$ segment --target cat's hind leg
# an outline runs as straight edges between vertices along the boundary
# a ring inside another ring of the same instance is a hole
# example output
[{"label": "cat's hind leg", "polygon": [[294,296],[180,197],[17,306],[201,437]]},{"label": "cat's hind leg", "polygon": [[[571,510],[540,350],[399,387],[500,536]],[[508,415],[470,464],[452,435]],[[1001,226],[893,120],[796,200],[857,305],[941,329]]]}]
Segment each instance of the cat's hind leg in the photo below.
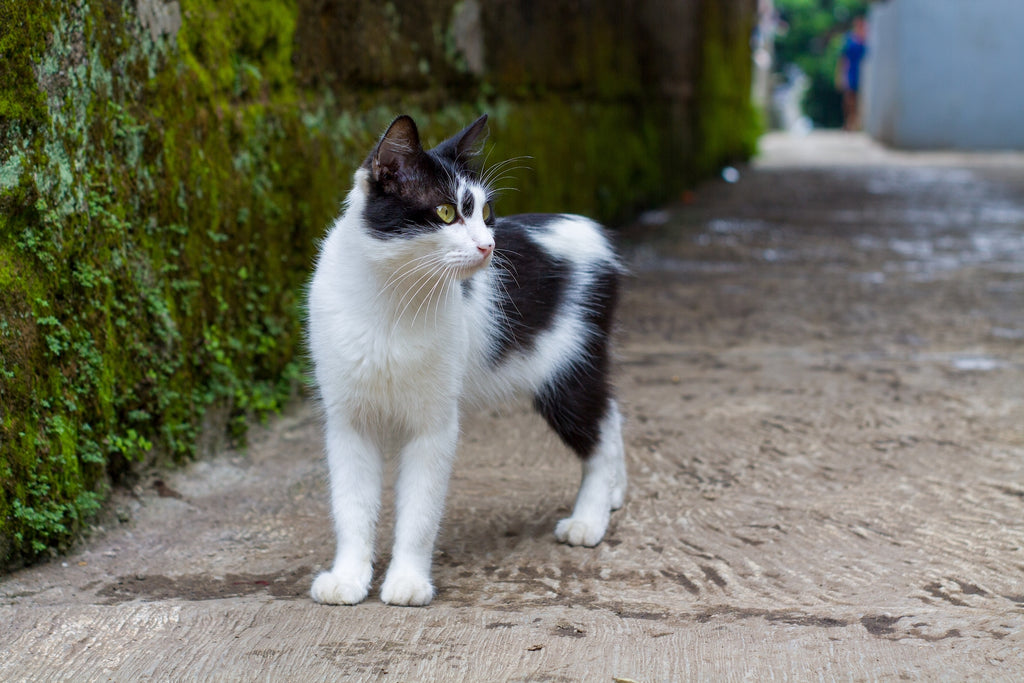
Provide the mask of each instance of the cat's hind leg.
[{"label": "cat's hind leg", "polygon": [[621,433],[621,417],[614,401],[610,401],[608,411],[600,423],[598,439],[593,451],[582,462],[582,479],[571,517],[562,520],[556,525],[555,536],[559,541],[572,545],[595,546],[601,541],[607,528],[611,511],[622,507],[625,495],[626,481],[624,457]]},{"label": "cat's hind leg", "polygon": [[328,604],[356,604],[366,599],[371,583],[375,531],[380,504],[382,472],[382,458],[376,445],[348,426],[342,418],[328,416],[326,434],[332,509],[337,545],[334,563],[331,570],[320,573],[313,582],[310,595],[316,602]]},{"label": "cat's hind leg", "polygon": [[610,505],[612,511],[622,508],[624,504],[628,481],[625,459],[624,442],[621,433],[622,419],[616,402],[612,399],[609,410],[613,415],[614,424],[609,423],[607,427],[611,431],[607,437],[608,443],[613,445],[615,449],[612,459],[614,463]]},{"label": "cat's hind leg", "polygon": [[582,479],[571,516],[558,522],[555,529],[555,538],[570,545],[596,546],[602,540],[608,526],[611,510],[619,508],[623,505],[627,483],[621,427],[622,420],[617,405],[604,382],[593,383],[594,378],[577,370],[577,381],[557,384],[537,396],[535,403],[538,410],[567,445],[579,455],[582,461]]}]

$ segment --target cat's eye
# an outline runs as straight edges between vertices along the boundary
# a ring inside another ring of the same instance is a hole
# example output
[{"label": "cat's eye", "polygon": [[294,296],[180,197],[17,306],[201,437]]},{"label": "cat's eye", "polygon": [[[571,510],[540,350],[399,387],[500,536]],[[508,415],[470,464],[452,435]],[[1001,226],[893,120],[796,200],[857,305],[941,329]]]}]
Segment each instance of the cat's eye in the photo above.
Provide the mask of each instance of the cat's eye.
[{"label": "cat's eye", "polygon": [[482,216],[484,221],[488,220],[491,216],[491,212],[490,207],[488,203],[484,203],[482,210]]},{"label": "cat's eye", "polygon": [[447,225],[454,221],[456,214],[455,207],[451,204],[446,203],[437,206],[435,209],[436,213]]}]

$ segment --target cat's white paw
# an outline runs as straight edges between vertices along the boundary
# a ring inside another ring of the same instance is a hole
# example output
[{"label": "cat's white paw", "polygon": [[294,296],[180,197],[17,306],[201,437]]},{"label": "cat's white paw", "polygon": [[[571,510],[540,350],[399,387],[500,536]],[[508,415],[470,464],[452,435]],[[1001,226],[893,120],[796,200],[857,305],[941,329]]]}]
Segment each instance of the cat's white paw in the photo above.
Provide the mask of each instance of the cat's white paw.
[{"label": "cat's white paw", "polygon": [[381,588],[380,595],[382,601],[390,605],[421,606],[429,604],[434,596],[434,589],[429,579],[417,573],[409,572],[402,572],[398,573],[389,571]]},{"label": "cat's white paw", "polygon": [[603,538],[607,525],[607,519],[602,522],[571,517],[562,520],[557,523],[554,533],[557,540],[575,546],[581,545],[591,547],[598,545]]},{"label": "cat's white paw", "polygon": [[339,571],[330,571],[319,574],[314,581],[311,590],[311,596],[317,603],[340,605],[352,605],[362,602],[368,594],[371,577],[369,573],[364,572],[365,576]]}]

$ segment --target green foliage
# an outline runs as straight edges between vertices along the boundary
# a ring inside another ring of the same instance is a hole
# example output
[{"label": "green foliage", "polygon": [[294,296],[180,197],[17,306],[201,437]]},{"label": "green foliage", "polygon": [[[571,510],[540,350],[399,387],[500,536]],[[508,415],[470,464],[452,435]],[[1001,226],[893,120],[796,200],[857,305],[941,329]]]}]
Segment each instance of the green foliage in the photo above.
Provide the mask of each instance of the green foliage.
[{"label": "green foliage", "polygon": [[845,33],[849,28],[853,17],[866,12],[871,0],[776,0],[775,5],[789,29],[775,40],[776,65],[781,69],[788,64],[796,64],[809,76],[810,84],[804,103],[804,111],[819,127],[839,127],[843,124],[841,96],[835,87],[835,72]]}]

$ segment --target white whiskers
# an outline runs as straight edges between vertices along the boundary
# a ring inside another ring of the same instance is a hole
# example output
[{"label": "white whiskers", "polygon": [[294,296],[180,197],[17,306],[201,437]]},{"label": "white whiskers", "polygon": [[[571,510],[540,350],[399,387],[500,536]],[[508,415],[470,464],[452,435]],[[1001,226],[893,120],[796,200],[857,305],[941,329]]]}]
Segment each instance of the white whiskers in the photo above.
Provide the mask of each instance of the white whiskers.
[{"label": "white whiskers", "polygon": [[533,170],[530,166],[524,164],[513,165],[534,158],[529,156],[520,156],[507,159],[485,169],[481,175],[480,184],[487,188],[488,196],[492,197],[508,190],[518,191],[517,187],[497,187],[497,184],[509,180],[515,180],[514,171],[521,170]]}]

